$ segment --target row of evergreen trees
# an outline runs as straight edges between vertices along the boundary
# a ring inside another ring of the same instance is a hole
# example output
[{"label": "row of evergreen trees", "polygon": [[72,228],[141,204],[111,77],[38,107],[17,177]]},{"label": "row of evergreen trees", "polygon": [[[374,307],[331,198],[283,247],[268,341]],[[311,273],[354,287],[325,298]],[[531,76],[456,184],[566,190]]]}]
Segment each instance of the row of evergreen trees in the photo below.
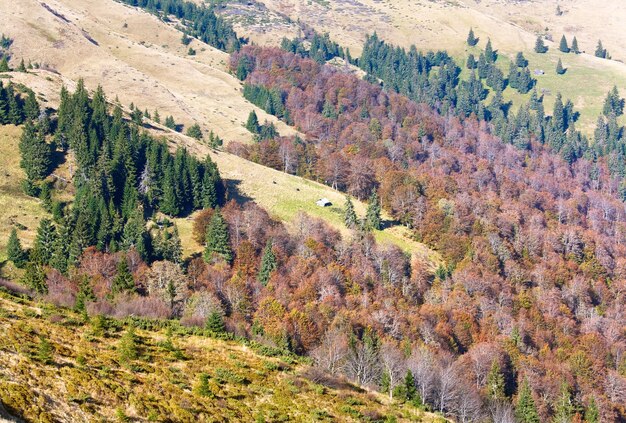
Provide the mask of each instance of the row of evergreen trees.
[{"label": "row of evergreen trees", "polygon": [[180,20],[188,34],[206,43],[224,51],[230,52],[239,50],[248,40],[238,37],[231,24],[214,13],[213,6],[197,5],[191,2],[183,0],[119,0],[129,5],[145,9],[154,14],[159,15],[161,14],[163,19],[173,16]]},{"label": "row of evergreen trees", "polygon": [[17,93],[13,84],[9,83],[6,88],[0,80],[0,125],[12,124],[17,125],[24,123],[25,119],[35,119],[39,117],[40,109],[33,90],[26,90],[24,94]]}]

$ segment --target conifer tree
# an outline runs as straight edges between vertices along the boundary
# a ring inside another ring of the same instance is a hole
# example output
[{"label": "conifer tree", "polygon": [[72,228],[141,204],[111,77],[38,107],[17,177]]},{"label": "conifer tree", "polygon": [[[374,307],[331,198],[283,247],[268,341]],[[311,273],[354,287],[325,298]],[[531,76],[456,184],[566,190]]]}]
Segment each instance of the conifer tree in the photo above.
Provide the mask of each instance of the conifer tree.
[{"label": "conifer tree", "polygon": [[476,38],[472,28],[470,28],[467,38],[467,44],[472,47],[477,45],[478,41],[478,38]]},{"label": "conifer tree", "polygon": [[120,362],[125,365],[129,365],[131,361],[132,361],[138,358],[138,353],[137,338],[135,332],[135,328],[131,325],[126,332],[120,339],[117,349]]},{"label": "conifer tree", "polygon": [[549,50],[548,49],[545,45],[543,39],[543,37],[539,36],[538,36],[536,40],[535,47],[534,49],[536,53],[545,53]]},{"label": "conifer tree", "polygon": [[52,358],[53,350],[52,346],[45,336],[41,335],[39,337],[39,344],[37,348],[37,354],[36,356],[39,361],[44,364],[49,364],[52,362]]},{"label": "conifer tree", "polygon": [[368,202],[368,206],[365,219],[365,228],[368,230],[380,230],[382,222],[381,219],[381,207],[380,200],[375,190],[374,190]]},{"label": "conifer tree", "polygon": [[25,285],[31,289],[35,292],[39,294],[47,294],[47,286],[45,274],[44,270],[39,264],[32,262],[28,262],[26,265],[26,269],[21,281]]},{"label": "conifer tree", "polygon": [[601,58],[606,58],[607,54],[607,52],[604,48],[601,40],[598,40],[598,43],[595,52],[595,56]]},{"label": "conifer tree", "polygon": [[117,271],[116,275],[112,281],[111,290],[114,294],[126,291],[131,291],[135,289],[135,284],[133,276],[129,269],[128,264],[126,257],[123,257],[119,262],[117,266]]},{"label": "conifer tree", "polygon": [[17,235],[17,232],[15,228],[13,228],[10,234],[7,245],[7,259],[13,262],[15,266],[19,268],[23,267],[26,261],[26,254],[22,247],[21,243]]},{"label": "conifer tree", "polygon": [[39,105],[36,99],[35,94],[32,90],[30,90],[26,99],[24,103],[24,114],[26,119],[34,120],[38,118],[40,114],[40,110]]},{"label": "conifer tree", "polygon": [[232,261],[233,255],[230,244],[230,240],[227,223],[225,221],[218,207],[216,208],[207,227],[206,238],[206,244],[204,252],[204,258],[206,262],[212,261],[211,260],[214,255],[219,256],[229,263]]},{"label": "conifer tree", "polygon": [[522,68],[526,67],[528,64],[528,62],[521,51],[516,54],[515,64],[517,67]]},{"label": "conifer tree", "polygon": [[404,381],[404,386],[406,394],[406,399],[409,401],[415,401],[419,399],[416,385],[414,376],[411,370],[407,370]]},{"label": "conifer tree", "polygon": [[580,52],[577,39],[575,35],[572,40],[571,46],[570,48],[571,52],[576,53],[574,54],[579,54]]},{"label": "conifer tree", "polygon": [[492,47],[492,45],[490,39],[488,39],[485,49],[485,57],[488,63],[494,63],[496,59],[496,55]]},{"label": "conifer tree", "polygon": [[199,373],[199,381],[195,391],[199,396],[206,397],[210,397],[214,396],[214,395],[209,385],[209,376],[206,372]]},{"label": "conifer tree", "polygon": [[80,280],[78,295],[77,293],[74,309],[77,311],[85,311],[85,306],[88,301],[95,301],[96,299],[93,289],[91,285],[89,277],[85,276]]},{"label": "conifer tree", "polygon": [[21,157],[20,165],[24,170],[29,181],[41,180],[47,176],[51,165],[51,150],[49,144],[47,144],[43,136],[36,131],[32,121],[27,121],[22,135],[20,141],[19,146]]},{"label": "conifer tree", "polygon": [[562,62],[560,58],[559,57],[558,62],[556,68],[556,73],[559,75],[563,75],[565,72],[565,70],[562,64]]},{"label": "conifer tree", "polygon": [[272,272],[276,270],[277,266],[277,260],[272,248],[273,247],[272,240],[268,239],[267,243],[262,256],[261,264],[259,272],[258,277],[259,282],[264,286],[266,286],[270,278]]},{"label": "conifer tree", "polygon": [[173,116],[169,115],[171,116],[167,116],[165,120],[165,126],[170,129],[175,130],[176,130],[176,123],[174,120]]},{"label": "conifer tree", "polygon": [[68,226],[64,224],[60,225],[57,225],[55,239],[53,246],[53,251],[50,263],[51,266],[64,274],[67,272],[68,264],[69,248],[71,241],[70,230]]},{"label": "conifer tree", "polygon": [[346,226],[351,229],[358,227],[358,218],[355,211],[353,203],[349,196],[346,200],[346,205],[344,211],[344,222]]},{"label": "conifer tree", "polygon": [[260,127],[257,114],[253,109],[249,114],[246,124],[246,129],[253,134],[258,134],[260,129]]},{"label": "conifer tree", "polygon": [[615,117],[622,115],[624,110],[624,100],[620,96],[619,91],[615,85],[612,90],[608,93],[605,99],[603,107],[603,114],[608,117],[612,115],[617,116]]},{"label": "conifer tree", "polygon": [[566,53],[567,53],[571,52],[564,34],[562,37],[560,41],[559,48],[560,51]]},{"label": "conifer tree", "polygon": [[202,131],[200,127],[196,122],[194,125],[190,126],[187,130],[187,136],[189,136],[198,140],[201,140],[203,137]]},{"label": "conifer tree", "polygon": [[501,400],[505,398],[505,387],[504,376],[501,371],[499,363],[495,360],[494,360],[487,376],[487,396],[492,400]]},{"label": "conifer tree", "polygon": [[215,335],[221,334],[225,332],[225,327],[222,314],[217,311],[212,311],[207,318],[206,324],[205,326],[208,331]]},{"label": "conifer tree", "polygon": [[592,397],[589,402],[589,403],[585,409],[584,419],[586,423],[597,423],[600,421],[599,412],[596,402],[594,397]]},{"label": "conifer tree", "polygon": [[532,394],[530,387],[526,379],[521,386],[518,397],[517,404],[515,408],[515,415],[518,422],[523,423],[539,423],[540,421],[538,413]]},{"label": "conifer tree", "polygon": [[554,407],[554,422],[570,422],[575,412],[575,408],[572,399],[569,386],[566,382],[563,382],[560,391],[560,395]]},{"label": "conifer tree", "polygon": [[466,63],[466,67],[471,70],[476,69],[477,65],[477,62],[473,54],[469,54]]},{"label": "conifer tree", "polygon": [[33,249],[31,253],[31,259],[41,265],[48,265],[53,255],[55,239],[55,227],[49,219],[45,218],[41,220],[37,230],[37,233]]},{"label": "conifer tree", "polygon": [[159,124],[161,123],[160,115],[158,109],[155,109],[153,116],[154,123],[155,122]]},{"label": "conifer tree", "polygon": [[10,69],[7,56],[3,56],[1,60],[0,61],[0,72],[9,72],[10,70]]}]

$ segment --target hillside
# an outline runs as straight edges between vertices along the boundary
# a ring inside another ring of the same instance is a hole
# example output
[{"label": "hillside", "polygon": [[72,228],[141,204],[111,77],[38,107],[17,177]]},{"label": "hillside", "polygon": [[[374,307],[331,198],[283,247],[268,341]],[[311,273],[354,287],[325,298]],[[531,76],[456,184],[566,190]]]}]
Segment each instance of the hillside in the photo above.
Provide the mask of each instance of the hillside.
[{"label": "hillside", "polygon": [[[136,329],[137,357],[127,362],[121,359],[122,339],[134,323],[93,318],[86,322],[80,314],[11,296],[3,290],[0,294],[0,329],[4,334],[0,339],[0,402],[10,412],[29,421],[47,422],[110,421],[198,421],[215,422],[238,421],[276,422],[281,421],[397,421],[432,422],[445,420],[398,402],[392,402],[382,395],[361,390],[342,380],[316,380],[304,360],[278,354],[267,348],[239,341],[224,341],[193,334],[190,330],[173,323],[173,335],[169,338],[165,329],[158,329],[164,322],[137,322],[151,329]],[[209,375],[206,391],[199,390],[201,374]],[[42,338],[48,343],[47,353],[42,352]]]},{"label": "hillside", "polygon": [[[30,421],[108,420],[130,421],[437,421],[445,417],[464,423],[619,422],[626,420],[626,147],[624,66],[620,61],[558,51],[559,30],[579,37],[581,50],[589,50],[591,36],[604,37],[605,47],[619,60],[612,18],[603,30],[598,17],[611,13],[584,0],[559,1],[555,2],[327,0],[207,1],[163,0],[23,0],[0,18],[0,24],[12,31],[0,39],[0,165],[5,176],[0,188],[0,380],[0,415],[11,413]],[[547,51],[532,52],[538,31],[546,38]],[[471,26],[479,40],[464,40]]]},{"label": "hillside", "polygon": [[[616,84],[622,91],[626,90],[626,65],[620,62],[626,59],[626,52],[620,39],[621,23],[626,16],[623,2],[615,0],[598,4],[592,0],[552,1],[439,1],[417,0],[379,1],[373,0],[347,1],[266,0],[261,2],[225,9],[222,13],[234,22],[241,32],[258,42],[276,45],[282,36],[293,37],[297,31],[295,22],[314,28],[320,33],[329,32],[333,40],[348,48],[354,57],[360,56],[366,35],[377,31],[380,38],[392,44],[407,48],[413,45],[422,50],[447,50],[463,68],[469,51],[465,42],[469,29],[473,28],[480,40],[479,47],[483,49],[488,37],[504,59],[501,68],[507,74],[509,62],[518,51],[523,51],[529,61],[529,68],[544,70],[546,75],[538,76],[537,91],[546,93],[546,110],[550,113],[556,92],[572,100],[581,114],[578,129],[592,135],[606,93]],[[559,53],[558,42],[563,33],[569,41],[576,35],[581,50],[587,53],[578,55]],[[532,53],[537,34],[547,34],[554,42],[546,42],[551,49],[544,55]],[[592,55],[600,38],[615,60],[601,60]],[[528,101],[529,95],[521,96],[510,88],[505,90],[505,99],[514,101],[515,106]],[[567,73],[559,77],[554,71],[558,58],[562,58]],[[284,22],[285,18],[290,18],[291,25],[261,25],[268,20]],[[558,17],[555,12],[558,4],[564,13]],[[270,13],[283,17],[270,20]]]},{"label": "hillside", "polygon": [[240,83],[226,72],[227,54],[195,40],[189,45],[198,51],[193,57],[187,54],[188,46],[181,44],[181,33],[171,25],[166,25],[154,16],[113,1],[81,0],[61,0],[46,2],[29,0],[17,2],[1,0],[0,9],[7,12],[0,15],[0,28],[10,28],[14,42],[10,49],[16,62],[22,58],[38,63],[69,80],[84,78],[87,87],[94,89],[101,84],[107,93],[114,93],[125,107],[133,103],[140,109],[158,110],[163,118],[171,114],[176,122],[188,126],[196,122],[207,132],[214,129],[227,142],[232,140],[247,141],[252,137],[243,127],[249,112],[255,108],[262,121],[267,119],[275,122],[282,134],[294,133],[291,129],[252,105],[239,95]]}]

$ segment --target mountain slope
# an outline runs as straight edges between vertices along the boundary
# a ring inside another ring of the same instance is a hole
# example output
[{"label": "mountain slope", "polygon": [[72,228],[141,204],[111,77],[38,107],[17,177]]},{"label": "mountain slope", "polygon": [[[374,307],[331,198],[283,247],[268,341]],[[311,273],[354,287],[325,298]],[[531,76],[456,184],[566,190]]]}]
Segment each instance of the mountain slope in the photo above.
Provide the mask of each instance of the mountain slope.
[{"label": "mountain slope", "polygon": [[[167,330],[157,328],[164,322],[142,322],[148,329],[136,329],[137,359],[123,361],[122,345],[131,324],[118,321],[93,319],[86,324],[78,314],[13,297],[0,292],[0,328],[5,335],[0,340],[0,403],[13,414],[23,416],[27,421],[56,422],[107,420],[142,421],[354,421],[382,421],[386,418],[394,418],[398,421],[438,421],[435,416],[397,402],[390,402],[385,396],[366,392],[339,380],[332,382],[335,387],[322,385],[307,378],[307,365],[289,356],[276,355],[272,350],[235,341],[223,341],[190,334],[189,330],[175,326],[173,341],[168,342]],[[200,390],[201,373],[209,375],[205,391]],[[46,354],[42,343],[50,344]]]}]

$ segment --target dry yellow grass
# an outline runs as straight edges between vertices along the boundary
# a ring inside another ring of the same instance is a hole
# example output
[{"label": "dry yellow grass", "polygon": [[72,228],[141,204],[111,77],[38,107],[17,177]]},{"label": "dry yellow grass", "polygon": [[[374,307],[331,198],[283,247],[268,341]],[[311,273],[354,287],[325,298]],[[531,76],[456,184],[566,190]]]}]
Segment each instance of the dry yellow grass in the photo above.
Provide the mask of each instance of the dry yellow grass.
[{"label": "dry yellow grass", "polygon": [[24,246],[30,246],[34,239],[39,220],[48,214],[42,209],[40,200],[24,195],[20,183],[25,177],[23,171],[19,166],[20,159],[18,146],[21,128],[10,125],[0,127],[0,264],[6,259],[6,246],[9,235],[13,228],[18,229],[18,234]]},{"label": "dry yellow grass", "polygon": [[[127,365],[120,363],[120,338],[130,326],[120,321],[112,321],[98,328],[92,323],[84,323],[80,315],[45,304],[16,299],[0,292],[0,385],[0,399],[8,410],[18,410],[29,421],[51,422],[102,421],[120,421],[122,413],[136,422],[157,421],[189,422],[262,421],[290,421],[299,422],[322,421],[352,422],[363,421],[365,415],[394,416],[398,422],[442,422],[446,420],[429,413],[425,413],[380,394],[357,389],[346,383],[336,388],[326,387],[310,381],[302,375],[307,366],[294,356],[271,356],[254,344],[247,346],[241,342],[218,340],[191,334],[174,324],[173,349],[165,346],[166,332],[156,323],[154,330],[137,330],[138,357]],[[46,364],[40,360],[40,337],[46,338],[51,346],[50,362]],[[203,396],[196,390],[201,372],[208,375],[208,393]]]},{"label": "dry yellow grass", "polygon": [[[69,82],[84,78],[88,89],[94,89],[99,84],[108,92],[118,96],[121,103],[127,106],[132,102],[141,109],[158,110],[163,119],[171,113],[177,122],[188,126],[197,121],[205,131],[213,130],[228,142],[232,140],[247,141],[252,137],[243,126],[251,110],[255,110],[261,120],[267,119],[275,122],[281,134],[291,134],[295,131],[251,104],[240,95],[241,83],[227,72],[228,54],[195,41],[190,45],[197,50],[197,56],[187,56],[187,47],[181,43],[181,33],[172,26],[165,24],[152,15],[110,0],[53,0],[45,3],[65,20],[54,15],[37,0],[0,0],[0,26],[14,41],[12,48],[15,65],[22,58],[44,64],[57,71]],[[85,34],[94,39],[98,46],[88,40]]]}]

